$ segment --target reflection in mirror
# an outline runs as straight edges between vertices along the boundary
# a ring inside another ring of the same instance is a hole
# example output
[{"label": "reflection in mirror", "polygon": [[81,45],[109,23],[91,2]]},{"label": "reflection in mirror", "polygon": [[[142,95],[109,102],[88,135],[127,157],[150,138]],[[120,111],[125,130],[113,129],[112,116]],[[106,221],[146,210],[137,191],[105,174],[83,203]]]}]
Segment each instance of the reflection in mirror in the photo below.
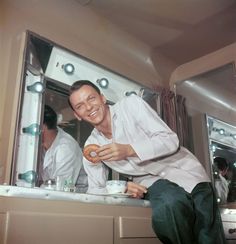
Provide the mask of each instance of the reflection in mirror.
[{"label": "reflection in mirror", "polygon": [[236,201],[236,127],[222,121],[214,118],[210,116],[207,116],[207,122],[209,145],[209,151],[211,159],[212,165],[213,177],[217,198],[219,204],[224,204],[228,202]]},{"label": "reflection in mirror", "polygon": [[[36,178],[36,182],[28,182],[20,176],[26,173],[35,172],[39,175],[43,156],[42,143],[42,136],[44,105],[48,105],[56,111],[58,118],[58,126],[73,137],[82,149],[84,144],[92,129],[92,127],[84,122],[78,122],[70,108],[67,101],[69,88],[76,80],[83,79],[89,80],[100,87],[101,91],[107,99],[109,104],[113,104],[125,96],[135,93],[141,96],[144,88],[137,83],[99,65],[52,42],[43,38],[32,32],[27,32],[27,41],[25,51],[25,66],[23,70],[22,89],[19,103],[20,105],[15,142],[14,153],[12,164],[11,183],[13,185],[31,187],[35,185],[39,186],[40,177]],[[151,98],[147,96],[149,101],[150,99],[154,105],[158,104],[152,99],[157,100],[156,94],[151,93]],[[118,177],[111,174],[112,178]]]},{"label": "reflection in mirror", "polygon": [[[90,133],[93,128],[88,125],[85,130],[81,128],[81,124],[74,116],[73,112],[70,107],[68,103],[68,97],[69,85],[64,84],[60,82],[54,80],[54,81],[48,79],[45,79],[46,83],[46,89],[44,95],[44,104],[51,107],[55,111],[57,115],[57,126],[67,133],[72,136],[75,140],[79,144],[80,148],[83,148],[85,140],[86,140]],[[84,193],[87,189],[87,176],[82,166],[79,173],[79,176],[75,184],[76,186],[75,191]],[[37,169],[37,172],[41,172],[40,170],[43,168],[44,160],[42,156]],[[43,184],[43,180],[40,176],[39,181],[39,185]],[[44,152],[43,148],[40,148],[41,152],[39,153],[44,156]]]}]

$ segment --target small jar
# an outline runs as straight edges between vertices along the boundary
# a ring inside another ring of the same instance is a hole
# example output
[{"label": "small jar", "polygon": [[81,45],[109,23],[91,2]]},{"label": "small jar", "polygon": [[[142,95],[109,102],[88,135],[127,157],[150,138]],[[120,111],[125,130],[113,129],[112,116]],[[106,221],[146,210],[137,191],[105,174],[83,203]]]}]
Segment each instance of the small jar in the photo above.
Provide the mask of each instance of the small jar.
[{"label": "small jar", "polygon": [[56,181],[53,179],[49,179],[43,182],[45,183],[43,184],[45,189],[54,190],[56,189]]}]

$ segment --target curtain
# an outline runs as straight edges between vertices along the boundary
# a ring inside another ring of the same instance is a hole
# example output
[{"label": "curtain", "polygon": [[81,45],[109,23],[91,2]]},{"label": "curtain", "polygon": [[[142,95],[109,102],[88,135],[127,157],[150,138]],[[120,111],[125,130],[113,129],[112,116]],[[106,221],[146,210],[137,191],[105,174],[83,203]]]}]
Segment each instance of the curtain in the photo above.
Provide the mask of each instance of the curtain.
[{"label": "curtain", "polygon": [[185,99],[182,95],[177,95],[172,91],[166,88],[158,88],[157,91],[158,91],[160,95],[161,113],[161,117],[166,124],[178,135],[180,143],[180,145],[185,147],[190,148],[189,132],[188,117],[188,116],[185,103]]}]

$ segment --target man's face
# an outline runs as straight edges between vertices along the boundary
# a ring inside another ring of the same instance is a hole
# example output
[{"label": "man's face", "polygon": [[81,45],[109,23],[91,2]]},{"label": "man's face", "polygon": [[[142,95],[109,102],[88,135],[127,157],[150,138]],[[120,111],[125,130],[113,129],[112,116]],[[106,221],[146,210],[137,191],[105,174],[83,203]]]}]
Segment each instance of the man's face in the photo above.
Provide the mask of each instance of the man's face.
[{"label": "man's face", "polygon": [[104,96],[100,94],[98,94],[96,90],[92,87],[88,85],[84,85],[78,90],[73,92],[70,96],[70,102],[74,110],[74,114],[77,118],[77,119],[86,121],[95,126],[96,126],[102,123],[106,115],[107,107],[105,104],[106,100]]}]

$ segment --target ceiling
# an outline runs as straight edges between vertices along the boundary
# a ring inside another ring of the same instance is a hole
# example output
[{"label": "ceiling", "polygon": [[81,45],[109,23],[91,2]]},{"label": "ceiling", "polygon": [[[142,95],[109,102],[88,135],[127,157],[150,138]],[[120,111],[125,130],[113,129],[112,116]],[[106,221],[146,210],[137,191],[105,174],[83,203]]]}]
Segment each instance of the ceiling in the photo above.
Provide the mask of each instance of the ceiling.
[{"label": "ceiling", "polygon": [[80,4],[90,8],[92,10],[142,42],[146,43],[151,49],[153,54],[160,54],[177,66],[212,52],[236,41],[236,0],[77,0]]}]

